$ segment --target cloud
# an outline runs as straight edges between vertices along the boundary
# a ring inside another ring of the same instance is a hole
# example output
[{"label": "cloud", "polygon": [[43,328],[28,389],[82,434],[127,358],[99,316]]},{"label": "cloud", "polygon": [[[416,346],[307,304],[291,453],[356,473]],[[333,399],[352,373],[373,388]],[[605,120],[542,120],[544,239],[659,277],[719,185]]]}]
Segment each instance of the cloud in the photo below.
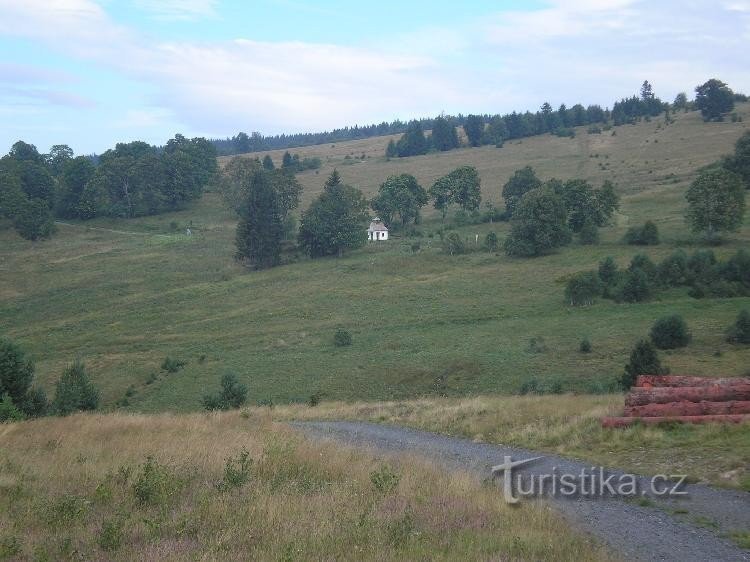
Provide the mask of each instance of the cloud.
[{"label": "cloud", "polygon": [[95,107],[96,103],[89,98],[65,91],[45,88],[14,87],[0,86],[0,99],[5,99],[17,104],[32,104],[40,102],[47,104],[81,109]]},{"label": "cloud", "polygon": [[4,63],[0,62],[0,83],[42,83],[53,82],[57,83],[68,82],[72,82],[74,79],[72,75],[58,70],[26,65],[11,63]]},{"label": "cloud", "polygon": [[216,7],[218,3],[217,0],[134,0],[134,5],[138,8],[149,13],[154,19],[165,20],[194,20],[217,17]]},{"label": "cloud", "polygon": [[[256,41],[245,39],[210,41],[187,40],[164,42],[117,23],[94,0],[0,0],[0,34],[21,37],[44,43],[59,52],[146,85],[110,124],[119,129],[182,127],[186,134],[228,135],[238,130],[257,130],[267,133],[319,130],[356,123],[434,115],[440,112],[499,112],[532,109],[548,99],[552,104],[581,102],[608,105],[621,96],[636,93],[641,82],[648,78],[664,100],[716,75],[738,90],[750,90],[745,53],[749,31],[748,0],[729,0],[721,6],[707,0],[648,2],[641,0],[554,0],[541,9],[506,11],[459,25],[418,29],[399,37],[364,35],[359,46],[287,41]],[[132,0],[155,17],[182,20],[216,16],[215,1],[161,2],[154,0]],[[41,70],[0,64],[0,75],[39,88],[46,78]],[[48,101],[66,102],[60,87],[49,87]],[[41,91],[31,88],[26,95],[42,97]],[[165,138],[175,131],[164,130]]]}]

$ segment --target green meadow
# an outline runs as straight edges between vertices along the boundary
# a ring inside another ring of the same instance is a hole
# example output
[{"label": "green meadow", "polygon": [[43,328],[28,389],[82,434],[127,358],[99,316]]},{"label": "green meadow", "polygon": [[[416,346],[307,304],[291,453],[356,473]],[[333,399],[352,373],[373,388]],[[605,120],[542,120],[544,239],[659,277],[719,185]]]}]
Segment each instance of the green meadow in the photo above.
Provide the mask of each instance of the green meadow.
[{"label": "green meadow", "polygon": [[[85,361],[106,405],[147,412],[200,410],[200,396],[217,388],[221,374],[231,370],[248,386],[250,402],[298,402],[318,393],[324,400],[384,400],[443,394],[451,396],[517,392],[524,380],[560,381],[565,390],[589,392],[604,388],[620,375],[634,341],[646,335],[655,319],[670,312],[683,315],[694,337],[688,348],[661,354],[674,373],[733,376],[748,372],[750,348],[725,343],[724,332],[742,307],[750,308],[750,298],[693,300],[684,288],[662,292],[649,302],[623,305],[604,299],[589,307],[571,308],[562,298],[566,280],[575,272],[594,268],[604,256],[614,256],[622,268],[640,251],[657,261],[680,247],[689,252],[704,246],[688,232],[684,219],[684,192],[698,169],[728,152],[750,123],[750,104],[738,105],[743,122],[703,123],[697,113],[678,114],[676,123],[666,126],[661,118],[592,135],[579,128],[575,140],[547,136],[508,142],[504,148],[484,147],[389,161],[382,156],[389,137],[297,149],[301,156],[322,156],[323,169],[301,173],[304,208],[334,167],[370,197],[390,173],[412,172],[425,187],[460,164],[475,165],[481,173],[484,199],[502,206],[501,187],[514,170],[530,163],[542,179],[582,177],[598,184],[607,178],[615,181],[622,205],[611,226],[602,229],[599,246],[570,245],[552,256],[522,260],[480,251],[457,257],[441,253],[439,216],[425,207],[420,238],[395,237],[339,258],[300,261],[262,272],[249,271],[233,261],[235,220],[217,193],[208,193],[195,205],[178,213],[130,220],[99,219],[85,223],[61,224],[52,240],[34,243],[20,239],[6,224],[0,231],[0,332],[19,343],[36,364],[36,377],[50,393],[64,366],[78,357]],[[649,219],[658,225],[663,243],[642,249],[621,243],[625,229]],[[724,259],[750,242],[750,215],[742,228],[714,251]],[[509,229],[507,222],[457,228],[472,244],[493,229],[502,242]],[[340,327],[352,332],[352,346],[334,347],[333,334]],[[168,356],[187,362],[176,374],[161,371],[161,362]],[[585,337],[592,342],[592,353],[579,353],[579,341]]]}]

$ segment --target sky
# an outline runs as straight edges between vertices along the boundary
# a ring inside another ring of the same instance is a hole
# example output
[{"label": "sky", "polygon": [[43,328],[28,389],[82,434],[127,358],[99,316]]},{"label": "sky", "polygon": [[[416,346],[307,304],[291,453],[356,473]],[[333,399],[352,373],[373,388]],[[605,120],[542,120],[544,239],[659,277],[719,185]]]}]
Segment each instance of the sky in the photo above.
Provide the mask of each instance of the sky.
[{"label": "sky", "polygon": [[615,100],[636,93],[647,78],[660,98],[670,100],[682,90],[691,95],[695,85],[717,76],[735,90],[750,94],[750,0],[466,0],[462,2],[437,0],[357,2],[337,0],[0,0],[0,155],[19,139],[35,144],[44,153],[54,144],[68,144],[78,154],[100,153],[118,142],[141,140],[161,145],[177,133],[223,139],[242,131],[268,134],[319,131],[343,126],[458,113],[500,113],[538,109],[542,102],[610,106]]}]

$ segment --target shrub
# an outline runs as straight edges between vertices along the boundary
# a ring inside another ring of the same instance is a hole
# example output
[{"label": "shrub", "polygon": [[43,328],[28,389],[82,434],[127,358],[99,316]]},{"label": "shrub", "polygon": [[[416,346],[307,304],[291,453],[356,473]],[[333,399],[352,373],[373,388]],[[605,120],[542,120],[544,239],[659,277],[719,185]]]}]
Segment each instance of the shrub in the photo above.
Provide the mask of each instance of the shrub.
[{"label": "shrub", "polygon": [[688,279],[688,258],[684,251],[678,250],[660,262],[657,268],[657,276],[660,283],[666,286],[679,286],[685,284]]},{"label": "shrub", "polygon": [[227,373],[222,376],[221,383],[221,391],[217,394],[209,395],[205,395],[202,400],[202,404],[206,410],[226,410],[239,408],[247,401],[247,387],[239,382],[233,373]]},{"label": "shrub", "polygon": [[521,395],[534,394],[542,395],[547,394],[562,394],[564,391],[564,387],[563,380],[558,377],[555,377],[545,382],[541,382],[534,378],[529,379],[523,382],[520,388],[519,392]]},{"label": "shrub", "polygon": [[42,390],[32,388],[34,369],[33,363],[25,358],[25,355],[19,346],[8,340],[0,338],[0,397],[7,394],[16,408],[23,414],[30,416],[42,415],[46,409],[46,397]]},{"label": "shrub", "polygon": [[583,224],[579,233],[579,239],[582,245],[593,245],[599,243],[599,232],[598,227],[595,222],[590,220],[586,220]]},{"label": "shrub", "polygon": [[576,274],[571,278],[566,287],[565,294],[566,300],[573,306],[589,305],[594,303],[596,297],[602,295],[603,286],[597,272],[581,272]]},{"label": "shrub", "polygon": [[519,390],[520,395],[533,394],[542,394],[541,390],[541,386],[537,379],[532,378],[523,382]]},{"label": "shrub", "polygon": [[629,270],[632,271],[638,268],[646,274],[650,282],[657,280],[657,267],[647,255],[643,254],[638,254],[633,257],[629,266]]},{"label": "shrub", "polygon": [[57,384],[55,397],[52,404],[53,411],[59,415],[66,415],[78,411],[97,410],[99,402],[99,392],[90,381],[83,362],[77,361],[65,369]]},{"label": "shrub", "polygon": [[376,491],[382,494],[388,494],[394,491],[400,482],[400,475],[387,464],[383,464],[378,469],[371,472],[370,475],[370,479],[373,486]]},{"label": "shrub", "polygon": [[21,541],[15,535],[0,537],[0,560],[10,559],[21,554],[23,549]]},{"label": "shrub", "polygon": [[610,255],[599,263],[598,272],[600,280],[607,286],[611,286],[617,281],[618,273],[618,268],[614,259]]},{"label": "shrub", "polygon": [[548,351],[548,348],[542,336],[535,337],[530,338],[527,351],[531,353],[544,353]]},{"label": "shrub", "polygon": [[734,324],[728,329],[727,336],[727,340],[731,343],[735,343],[750,344],[750,311],[743,309],[738,315]]},{"label": "shrub", "polygon": [[651,286],[648,277],[644,271],[638,268],[626,272],[623,284],[620,288],[618,295],[618,299],[625,302],[641,302],[647,300],[651,294]]},{"label": "shrub", "polygon": [[650,335],[651,340],[658,349],[673,349],[687,346],[691,338],[686,324],[683,318],[679,315],[670,315],[659,319],[655,322],[651,330]]},{"label": "shrub", "polygon": [[716,276],[716,267],[717,261],[713,250],[698,250],[692,254],[688,260],[687,266],[691,282],[702,281],[708,281]]},{"label": "shrub", "polygon": [[491,231],[485,236],[484,246],[489,252],[493,252],[497,251],[499,246],[497,234],[493,231]]},{"label": "shrub", "polygon": [[583,338],[585,339],[582,339],[579,345],[579,351],[582,353],[590,353],[592,350],[592,346],[590,340],[587,338]]},{"label": "shrub", "polygon": [[466,253],[467,249],[466,245],[459,235],[459,234],[455,232],[450,232],[445,238],[443,245],[443,251],[451,255],[457,255]]},{"label": "shrub", "polygon": [[638,341],[631,352],[628,364],[626,364],[625,369],[620,381],[623,389],[627,390],[635,384],[638,375],[659,375],[668,373],[668,369],[662,366],[659,359],[657,351],[652,342],[645,339]]},{"label": "shrub", "polygon": [[239,488],[246,484],[250,479],[253,460],[249,456],[249,452],[244,449],[238,455],[236,459],[232,457],[227,457],[222,481],[217,486],[218,491],[227,491],[233,488]]},{"label": "shrub", "polygon": [[186,365],[186,361],[181,360],[168,356],[164,360],[161,365],[161,369],[170,373],[175,373],[181,369]]},{"label": "shrub", "polygon": [[636,226],[629,228],[625,236],[625,242],[630,245],[659,245],[659,235],[657,226],[651,221],[646,221],[643,226],[640,227]]},{"label": "shrub", "polygon": [[724,279],[731,282],[735,282],[740,284],[747,288],[750,288],[750,252],[744,249],[739,249],[721,268],[721,274]]},{"label": "shrub", "polygon": [[116,517],[105,521],[104,520],[97,539],[97,543],[101,549],[108,552],[112,552],[117,550],[122,546],[124,523],[120,517]]},{"label": "shrub", "polygon": [[333,341],[336,347],[344,347],[352,345],[352,341],[353,341],[351,333],[349,331],[340,328],[335,332]]},{"label": "shrub", "polygon": [[21,411],[15,406],[11,397],[7,392],[0,397],[0,423],[21,421],[26,418]]},{"label": "shrub", "polygon": [[141,467],[135,482],[133,483],[132,488],[135,497],[138,502],[143,505],[164,506],[171,500],[178,490],[180,486],[180,480],[165,466],[160,464],[150,455]]}]

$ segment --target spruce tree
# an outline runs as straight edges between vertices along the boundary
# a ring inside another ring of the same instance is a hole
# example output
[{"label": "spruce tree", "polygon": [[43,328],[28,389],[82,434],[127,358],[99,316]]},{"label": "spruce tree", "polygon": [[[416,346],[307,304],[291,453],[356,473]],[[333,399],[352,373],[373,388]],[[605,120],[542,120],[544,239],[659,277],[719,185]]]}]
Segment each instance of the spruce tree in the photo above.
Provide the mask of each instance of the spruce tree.
[{"label": "spruce tree", "polygon": [[240,220],[237,226],[236,239],[237,251],[236,258],[246,260],[257,269],[272,267],[278,264],[280,260],[280,247],[283,236],[283,227],[277,194],[265,173],[259,170],[254,173],[245,203],[240,211]]},{"label": "spruce tree", "polygon": [[99,393],[90,381],[83,362],[77,361],[66,368],[57,384],[55,398],[52,405],[54,412],[60,415],[66,415],[78,411],[97,410],[99,402]]},{"label": "spruce tree", "polygon": [[621,378],[621,385],[626,391],[636,383],[637,376],[642,375],[660,375],[668,373],[668,369],[661,365],[656,348],[649,340],[643,339],[638,341],[631,352],[629,361]]}]

